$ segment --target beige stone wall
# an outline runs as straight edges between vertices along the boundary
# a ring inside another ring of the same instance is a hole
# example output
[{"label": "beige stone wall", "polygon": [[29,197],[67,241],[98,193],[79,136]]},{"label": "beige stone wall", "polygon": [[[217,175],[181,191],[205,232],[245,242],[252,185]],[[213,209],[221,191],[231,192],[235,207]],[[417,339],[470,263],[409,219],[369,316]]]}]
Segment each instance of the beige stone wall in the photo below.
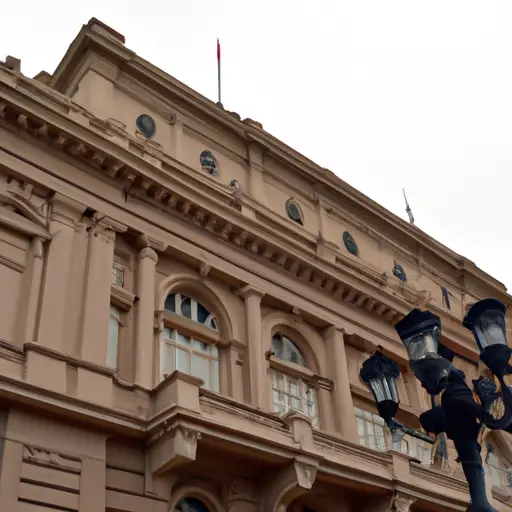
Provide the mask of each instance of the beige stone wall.
[{"label": "beige stone wall", "polygon": [[[440,473],[393,451],[378,452],[360,445],[354,406],[376,413],[372,397],[358,376],[363,361],[380,346],[401,365],[399,421],[418,429],[418,415],[430,406],[427,395],[408,369],[406,353],[392,326],[412,307],[429,307],[444,319],[444,341],[462,355],[455,362],[471,379],[476,375],[474,342],[459,324],[466,307],[480,297],[494,295],[511,302],[502,287],[476,267],[386,211],[272,137],[250,120],[241,121],[157,70],[128,50],[116,34],[96,22],[84,28],[52,79],[52,88],[0,67],[0,400],[0,512],[43,512],[48,510],[134,512],[150,510],[172,512],[182,498],[200,498],[211,512],[280,512],[378,510],[461,510],[467,505],[467,489],[456,472]],[[203,335],[219,350],[219,392],[206,389],[201,380],[178,370],[160,379],[161,334],[167,325],[199,339]],[[306,384],[316,395],[317,416],[293,412],[274,414],[272,374],[277,371]],[[185,293],[205,306],[215,317],[219,327],[214,333],[163,310],[169,293]],[[293,341],[304,359],[304,367],[278,359],[272,350],[272,336],[278,332]],[[119,309],[120,329],[116,368],[107,364],[110,305]],[[158,128],[150,141],[136,131],[135,120],[142,112],[152,116]],[[218,161],[218,176],[209,176],[200,167],[199,154],[209,149]],[[302,210],[302,227],[287,218],[286,202],[292,198]],[[348,230],[358,244],[359,256],[349,254],[340,237]],[[406,284],[392,275],[394,263],[401,264],[408,276]],[[123,268],[124,284],[112,284],[112,267]],[[451,310],[442,303],[441,286],[451,292]],[[500,495],[496,508],[508,511],[507,500]],[[228,186],[234,178],[240,183],[237,191]]]}]

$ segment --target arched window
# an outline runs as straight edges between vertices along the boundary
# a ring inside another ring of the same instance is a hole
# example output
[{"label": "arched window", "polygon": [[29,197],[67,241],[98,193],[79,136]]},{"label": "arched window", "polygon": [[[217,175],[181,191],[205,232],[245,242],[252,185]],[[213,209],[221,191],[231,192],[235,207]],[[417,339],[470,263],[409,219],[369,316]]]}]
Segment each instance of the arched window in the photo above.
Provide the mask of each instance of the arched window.
[{"label": "arched window", "polygon": [[174,512],[210,512],[206,505],[200,500],[196,498],[185,498],[180,500],[174,509]]},{"label": "arched window", "polygon": [[313,374],[307,367],[305,360],[297,346],[286,336],[278,332],[272,336],[272,351],[271,366],[273,401],[274,411],[280,415],[292,410],[300,411],[311,418],[313,426],[318,426],[318,417],[316,391],[312,378]]},{"label": "arched window", "polygon": [[219,356],[218,349],[216,344],[219,338],[217,330],[217,322],[213,314],[202,304],[190,296],[180,293],[173,293],[168,296],[165,302],[164,328],[161,335],[160,348],[160,381],[175,370],[203,379],[205,388],[214,391],[219,391]]}]

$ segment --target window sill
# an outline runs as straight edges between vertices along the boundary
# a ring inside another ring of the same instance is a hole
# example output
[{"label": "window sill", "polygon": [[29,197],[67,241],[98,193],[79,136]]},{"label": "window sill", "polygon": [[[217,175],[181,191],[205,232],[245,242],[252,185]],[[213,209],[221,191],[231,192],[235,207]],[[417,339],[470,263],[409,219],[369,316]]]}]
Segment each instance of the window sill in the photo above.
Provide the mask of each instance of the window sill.
[{"label": "window sill", "polygon": [[111,286],[111,301],[117,306],[126,311],[130,309],[133,305],[136,297],[133,293],[117,285],[113,284]]}]

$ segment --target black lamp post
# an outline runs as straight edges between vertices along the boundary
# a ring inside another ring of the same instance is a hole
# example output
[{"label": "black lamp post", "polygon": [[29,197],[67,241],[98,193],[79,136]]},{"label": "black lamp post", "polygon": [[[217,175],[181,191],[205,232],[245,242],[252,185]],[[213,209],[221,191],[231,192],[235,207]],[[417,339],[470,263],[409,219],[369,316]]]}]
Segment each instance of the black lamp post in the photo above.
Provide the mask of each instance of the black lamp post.
[{"label": "black lamp post", "polygon": [[[478,440],[481,429],[485,426],[491,429],[512,431],[512,392],[504,381],[504,376],[512,373],[509,361],[512,355],[512,350],[507,344],[505,322],[505,305],[494,299],[486,299],[473,304],[462,324],[473,333],[479,349],[482,362],[489,368],[500,384],[500,391],[491,379],[480,378],[473,381],[473,388],[479,400],[475,401],[473,393],[466,382],[464,373],[452,365],[453,355],[439,343],[441,320],[431,312],[415,309],[394,326],[408,352],[411,369],[432,398],[433,408],[420,415],[420,423],[425,431],[437,435],[445,433],[453,442],[469,486],[471,502],[468,512],[496,512],[487,499],[484,473]],[[392,431],[399,429],[413,436],[432,441],[426,435],[411,429],[405,429],[393,419],[399,404],[395,381],[399,376],[398,364],[378,352],[363,364],[360,374],[362,379],[371,388],[380,415]],[[438,406],[434,398],[443,392]]]}]

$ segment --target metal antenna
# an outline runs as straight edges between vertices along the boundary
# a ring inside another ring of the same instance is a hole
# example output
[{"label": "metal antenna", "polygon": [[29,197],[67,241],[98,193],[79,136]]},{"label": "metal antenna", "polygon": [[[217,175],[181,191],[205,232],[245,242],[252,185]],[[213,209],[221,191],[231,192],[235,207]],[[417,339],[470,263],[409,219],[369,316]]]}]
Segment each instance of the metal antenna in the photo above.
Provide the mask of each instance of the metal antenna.
[{"label": "metal antenna", "polygon": [[413,214],[408,202],[405,191],[405,189],[402,189],[402,191],[404,198],[406,206],[406,210],[405,210],[408,215],[409,219],[409,222],[414,225],[415,222]]}]

